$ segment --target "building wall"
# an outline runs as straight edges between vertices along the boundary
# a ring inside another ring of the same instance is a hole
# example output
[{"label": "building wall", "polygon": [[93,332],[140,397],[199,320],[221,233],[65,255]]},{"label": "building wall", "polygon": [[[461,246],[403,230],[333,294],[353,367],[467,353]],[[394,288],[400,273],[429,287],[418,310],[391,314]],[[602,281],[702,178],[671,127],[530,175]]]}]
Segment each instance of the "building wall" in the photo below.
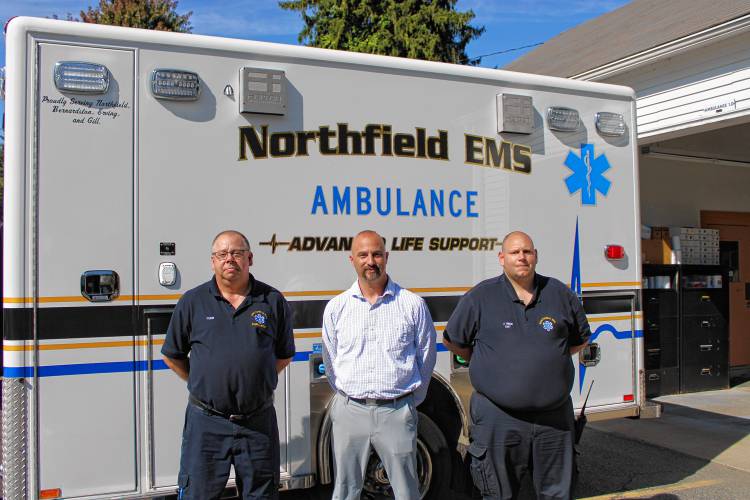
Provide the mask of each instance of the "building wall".
[{"label": "building wall", "polygon": [[641,221],[645,224],[652,225],[700,227],[700,210],[750,212],[750,167],[725,166],[651,158],[642,155],[639,159],[640,169]]},{"label": "building wall", "polygon": [[728,165],[697,158],[750,163],[750,32],[742,30],[725,37],[718,37],[708,43],[691,47],[656,61],[610,77],[604,82],[626,85],[636,89],[638,145],[648,145],[651,152],[683,156],[679,160],[640,155],[640,171],[641,221],[645,224],[663,226],[701,226],[701,211],[714,211],[735,217],[727,224],[713,224],[704,219],[708,226],[719,230],[721,241],[738,241],[740,261],[729,286],[730,313],[729,332],[729,352],[730,372],[750,373],[750,310],[746,289],[750,289],[750,224],[737,225],[735,219],[750,218],[750,166]]},{"label": "building wall", "polygon": [[635,89],[637,96],[637,119],[639,143],[643,144],[672,137],[695,133],[700,129],[720,128],[730,120],[740,123],[750,121],[750,51],[750,33],[741,33],[658,61],[608,78],[604,82],[629,86]]}]

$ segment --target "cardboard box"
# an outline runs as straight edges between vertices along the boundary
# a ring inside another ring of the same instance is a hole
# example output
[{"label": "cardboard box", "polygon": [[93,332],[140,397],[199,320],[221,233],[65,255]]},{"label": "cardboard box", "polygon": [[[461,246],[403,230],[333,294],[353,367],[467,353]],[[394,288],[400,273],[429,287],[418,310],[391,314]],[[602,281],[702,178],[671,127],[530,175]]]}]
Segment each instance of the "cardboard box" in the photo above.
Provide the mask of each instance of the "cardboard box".
[{"label": "cardboard box", "polygon": [[688,236],[700,236],[701,232],[701,228],[685,227],[680,227],[673,226],[669,227],[670,236],[678,236],[683,237]]},{"label": "cardboard box", "polygon": [[655,226],[651,228],[651,240],[664,240],[668,241],[670,237],[669,231],[669,227],[659,226]]},{"label": "cardboard box", "polygon": [[667,241],[660,239],[652,239],[650,240],[641,240],[641,250],[643,263],[658,264],[671,264],[672,250]]}]

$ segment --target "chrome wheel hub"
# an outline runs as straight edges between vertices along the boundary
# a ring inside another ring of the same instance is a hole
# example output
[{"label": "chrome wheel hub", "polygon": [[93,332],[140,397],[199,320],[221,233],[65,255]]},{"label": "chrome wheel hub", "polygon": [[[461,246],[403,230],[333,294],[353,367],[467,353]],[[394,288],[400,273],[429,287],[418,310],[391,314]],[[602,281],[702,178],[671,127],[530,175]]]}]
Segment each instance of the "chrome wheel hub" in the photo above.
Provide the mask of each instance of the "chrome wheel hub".
[{"label": "chrome wheel hub", "polygon": [[[366,469],[363,491],[365,497],[370,498],[394,498],[394,496],[384,465],[374,450],[371,450],[370,455]],[[432,479],[433,469],[433,464],[427,446],[419,439],[417,439],[417,476],[419,484],[420,498],[424,498],[427,492]]]}]

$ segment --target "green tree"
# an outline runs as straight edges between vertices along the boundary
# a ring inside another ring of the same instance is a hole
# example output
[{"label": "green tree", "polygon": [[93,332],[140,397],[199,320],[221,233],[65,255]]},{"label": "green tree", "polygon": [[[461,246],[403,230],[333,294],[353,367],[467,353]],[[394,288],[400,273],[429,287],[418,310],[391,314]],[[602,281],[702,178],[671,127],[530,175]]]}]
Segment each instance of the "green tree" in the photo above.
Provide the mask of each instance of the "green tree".
[{"label": "green tree", "polygon": [[81,22],[141,28],[164,31],[191,32],[192,28],[189,21],[193,11],[180,15],[176,10],[178,2],[174,0],[100,0],[96,8],[89,6],[87,11],[80,11]]},{"label": "green tree", "polygon": [[473,26],[469,24],[474,17],[473,11],[458,12],[455,8],[456,0],[285,0],[278,3],[283,9],[300,12],[305,25],[298,36],[299,42],[318,47],[463,64],[471,63],[465,51],[467,44],[484,33],[484,27]]}]

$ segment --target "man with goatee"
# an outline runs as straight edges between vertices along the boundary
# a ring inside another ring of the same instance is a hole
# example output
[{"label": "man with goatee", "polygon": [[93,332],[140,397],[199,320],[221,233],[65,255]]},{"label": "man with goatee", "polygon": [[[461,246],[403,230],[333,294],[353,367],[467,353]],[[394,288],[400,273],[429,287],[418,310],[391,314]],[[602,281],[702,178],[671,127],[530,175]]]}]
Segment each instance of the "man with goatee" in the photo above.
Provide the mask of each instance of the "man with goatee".
[{"label": "man with goatee", "polygon": [[373,231],[362,231],[353,238],[350,260],[358,276],[350,288],[330,301],[325,308],[323,323],[323,357],[329,382],[336,391],[330,412],[336,473],[333,499],[359,500],[371,445],[382,460],[396,499],[420,499],[416,467],[417,407],[425,398],[435,363],[435,331],[431,316],[423,299],[395,283],[386,272],[388,257],[382,236]]}]

